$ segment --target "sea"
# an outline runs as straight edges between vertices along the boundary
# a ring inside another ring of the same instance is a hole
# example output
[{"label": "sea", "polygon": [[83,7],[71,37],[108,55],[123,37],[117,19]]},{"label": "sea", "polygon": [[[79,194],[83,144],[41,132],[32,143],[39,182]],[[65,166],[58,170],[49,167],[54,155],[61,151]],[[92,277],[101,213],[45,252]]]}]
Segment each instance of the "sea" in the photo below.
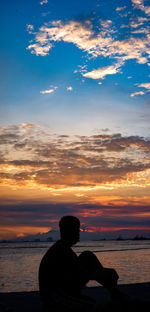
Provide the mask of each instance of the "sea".
[{"label": "sea", "polygon": [[[72,248],[78,255],[85,250],[90,250],[94,252],[104,267],[114,268],[119,275],[119,284],[150,282],[150,240],[122,240],[114,241],[116,240],[108,241],[81,241]],[[11,292],[34,291],[38,290],[38,270],[41,259],[47,250],[53,243],[47,242],[14,242],[4,243],[0,243],[0,292]],[[99,285],[94,281],[89,281],[88,286],[92,287]]]}]

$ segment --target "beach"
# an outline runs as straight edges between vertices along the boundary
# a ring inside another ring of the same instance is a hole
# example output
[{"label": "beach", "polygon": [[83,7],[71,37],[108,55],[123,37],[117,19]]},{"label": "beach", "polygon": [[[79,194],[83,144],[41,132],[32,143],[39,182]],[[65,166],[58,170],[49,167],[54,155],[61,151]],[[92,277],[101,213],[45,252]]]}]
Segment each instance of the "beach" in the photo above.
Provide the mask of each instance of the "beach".
[{"label": "beach", "polygon": [[[12,312],[27,312],[25,311],[32,312],[40,312],[44,311],[44,309],[43,305],[40,301],[39,292],[37,291],[33,291],[29,292],[16,292],[4,293],[0,293],[0,312]],[[150,282],[148,283],[141,283],[131,284],[119,285],[119,289],[126,294],[133,297],[137,298],[144,303],[142,311],[148,311],[146,307],[149,306],[150,298]],[[110,299],[108,291],[105,288],[101,287],[85,287],[83,291],[84,294],[95,299],[104,305],[108,303]]]}]

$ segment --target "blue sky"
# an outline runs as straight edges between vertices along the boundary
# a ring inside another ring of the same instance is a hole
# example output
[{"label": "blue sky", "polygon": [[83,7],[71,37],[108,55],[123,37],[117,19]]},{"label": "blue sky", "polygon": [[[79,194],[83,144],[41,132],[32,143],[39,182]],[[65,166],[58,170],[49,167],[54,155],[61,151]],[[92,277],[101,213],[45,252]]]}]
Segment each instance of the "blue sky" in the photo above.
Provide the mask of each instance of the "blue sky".
[{"label": "blue sky", "polygon": [[[1,119],[2,125],[26,122],[35,124],[48,125],[55,131],[62,132],[69,132],[90,133],[96,128],[110,128],[114,133],[119,126],[123,132],[148,135],[149,130],[147,113],[149,117],[149,94],[150,90],[149,79],[149,71],[150,65],[148,43],[149,20],[148,1],[125,1],[124,6],[121,1],[50,1],[43,3],[39,1],[6,1],[2,3],[2,23],[1,74]],[[43,46],[52,45],[43,56],[43,51],[37,52],[37,47],[33,48],[29,46],[38,45],[42,50],[42,36],[46,34],[46,30],[40,31],[41,26],[45,28],[47,24],[48,29],[55,32],[55,38],[49,36]],[[98,70],[97,79],[93,79],[92,74],[94,70]],[[92,37],[97,38],[97,47],[95,41],[92,52]],[[46,90],[54,90],[54,92],[45,94],[39,93]],[[60,31],[66,31],[65,35],[60,37]],[[138,45],[133,41],[136,37],[139,41]],[[61,25],[54,26],[59,20]],[[80,123],[79,130],[75,124]],[[142,122],[145,114],[144,127]],[[81,33],[74,29],[81,29]],[[108,39],[105,46],[104,40]],[[39,43],[36,37],[39,36]]]},{"label": "blue sky", "polygon": [[[1,66],[0,107],[1,165],[0,174],[4,181],[0,187],[3,206],[8,205],[7,193],[11,203],[14,207],[20,203],[41,202],[62,204],[70,202],[72,206],[77,202],[81,205],[88,204],[97,205],[100,212],[100,205],[126,205],[147,207],[149,199],[149,179],[150,103],[150,6],[149,0],[128,0],[124,1],[114,0],[80,0],[75,1],[55,0],[40,0],[17,1],[6,0],[0,3],[1,19],[1,39],[0,58]],[[123,189],[121,195],[119,190],[120,184]],[[130,209],[127,208],[127,220]],[[32,220],[29,226],[33,229]],[[78,186],[78,178],[82,181]],[[103,197],[103,189],[107,193]],[[143,217],[148,215],[147,209]],[[30,234],[27,227],[25,233]],[[52,148],[53,156],[49,155]],[[14,223],[12,215],[12,228]],[[112,172],[113,165],[116,169]],[[65,181],[63,185],[62,175]],[[41,229],[44,230],[44,222]],[[122,221],[118,219],[117,224]],[[107,178],[104,179],[104,172]]]}]

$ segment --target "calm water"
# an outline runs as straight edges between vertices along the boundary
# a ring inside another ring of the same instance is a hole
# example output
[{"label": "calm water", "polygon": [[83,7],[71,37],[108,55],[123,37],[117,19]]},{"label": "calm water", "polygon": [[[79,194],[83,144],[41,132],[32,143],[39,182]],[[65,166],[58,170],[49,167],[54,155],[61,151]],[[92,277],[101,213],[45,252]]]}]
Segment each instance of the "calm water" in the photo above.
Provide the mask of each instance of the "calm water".
[{"label": "calm water", "polygon": [[[94,252],[105,267],[112,267],[116,269],[120,277],[118,282],[121,284],[129,283],[150,282],[150,240],[145,241],[99,241],[79,242],[73,249],[78,254],[83,251],[88,249]],[[25,291],[38,290],[38,278],[37,280],[39,264],[42,257],[51,244],[52,243],[39,242],[31,243],[11,243],[7,244],[3,243],[0,244],[0,292]],[[96,282],[90,282],[90,286],[96,285]]]}]

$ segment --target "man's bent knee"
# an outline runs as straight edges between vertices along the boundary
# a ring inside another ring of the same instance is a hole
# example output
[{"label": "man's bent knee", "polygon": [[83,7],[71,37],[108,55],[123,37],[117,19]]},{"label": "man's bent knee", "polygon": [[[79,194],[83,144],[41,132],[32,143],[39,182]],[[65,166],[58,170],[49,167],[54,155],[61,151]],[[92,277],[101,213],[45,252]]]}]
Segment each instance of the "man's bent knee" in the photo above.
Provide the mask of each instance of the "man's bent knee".
[{"label": "man's bent knee", "polygon": [[103,268],[101,264],[98,259],[94,253],[88,250],[83,252],[79,255],[79,257],[78,258],[81,265],[90,272],[91,271],[93,272],[94,271],[96,272],[102,269]]}]

